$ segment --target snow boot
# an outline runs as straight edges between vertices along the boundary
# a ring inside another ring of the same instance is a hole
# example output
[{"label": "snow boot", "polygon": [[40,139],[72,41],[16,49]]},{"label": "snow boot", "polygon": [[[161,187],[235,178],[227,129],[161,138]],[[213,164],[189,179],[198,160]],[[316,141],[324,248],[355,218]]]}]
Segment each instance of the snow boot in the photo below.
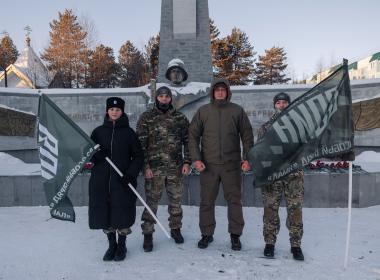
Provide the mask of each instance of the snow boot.
[{"label": "snow boot", "polygon": [[264,256],[270,258],[274,258],[274,252],[275,246],[272,244],[266,244],[264,250]]},{"label": "snow boot", "polygon": [[126,235],[120,235],[119,233],[118,238],[118,242],[115,254],[114,261],[121,261],[125,259],[127,250],[126,245]]},{"label": "snow boot", "polygon": [[240,240],[239,235],[235,234],[230,234],[231,240],[231,249],[236,251],[240,251],[242,247]]},{"label": "snow boot", "polygon": [[207,248],[209,244],[209,243],[213,242],[213,236],[202,235],[202,237],[200,241],[198,243],[198,248],[203,249]]},{"label": "snow boot", "polygon": [[174,239],[175,243],[180,244],[184,243],[184,239],[181,233],[181,231],[178,227],[178,229],[171,229],[171,237]]},{"label": "snow boot", "polygon": [[291,247],[291,253],[293,254],[293,258],[296,260],[300,261],[304,261],[304,256],[300,247]]},{"label": "snow boot", "polygon": [[109,232],[111,233],[107,233],[107,237],[109,242],[109,247],[106,252],[103,258],[103,261],[111,261],[114,259],[117,246],[116,239],[116,233],[114,232]]},{"label": "snow boot", "polygon": [[152,234],[144,234],[144,239],[143,248],[145,252],[151,252],[153,249],[153,238]]}]

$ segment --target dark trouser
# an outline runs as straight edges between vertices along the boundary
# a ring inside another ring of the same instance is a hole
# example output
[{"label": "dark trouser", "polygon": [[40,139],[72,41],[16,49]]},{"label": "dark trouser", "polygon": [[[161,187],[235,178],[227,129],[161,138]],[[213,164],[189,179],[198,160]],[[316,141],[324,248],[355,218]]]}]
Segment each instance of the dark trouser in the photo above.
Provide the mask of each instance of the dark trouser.
[{"label": "dark trouser", "polygon": [[302,209],[304,192],[303,176],[291,176],[291,175],[284,179],[275,182],[271,185],[262,188],[262,193],[264,209],[264,213],[263,220],[264,224],[263,231],[264,239],[266,244],[275,244],[277,235],[280,230],[280,220],[278,212],[279,210],[282,194],[284,194],[287,211],[286,225],[289,231],[290,242],[292,247],[300,247],[303,234]]},{"label": "dark trouser", "polygon": [[241,235],[243,230],[244,224],[241,199],[241,178],[240,161],[231,163],[219,165],[207,164],[205,170],[200,174],[201,194],[201,198],[199,214],[199,224],[202,235],[213,235],[216,226],[215,215],[215,201],[218,195],[220,182],[222,183],[223,187],[224,196],[227,202],[228,208],[228,232],[234,234]]}]

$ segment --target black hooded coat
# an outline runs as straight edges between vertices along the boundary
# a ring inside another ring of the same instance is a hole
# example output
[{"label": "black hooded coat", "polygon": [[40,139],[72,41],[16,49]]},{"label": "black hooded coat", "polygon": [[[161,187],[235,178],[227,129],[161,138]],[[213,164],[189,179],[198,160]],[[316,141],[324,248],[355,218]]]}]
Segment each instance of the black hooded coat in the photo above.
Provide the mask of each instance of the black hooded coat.
[{"label": "black hooded coat", "polygon": [[[96,154],[91,158],[94,165],[92,169],[89,184],[89,227],[92,229],[107,229],[112,228],[117,229],[121,229],[130,227],[134,224],[136,216],[136,196],[130,188],[122,184],[121,178],[105,159]],[[137,177],[142,167],[144,161],[143,154],[140,143],[135,132],[129,125],[128,117],[124,114],[114,123],[108,119],[108,115],[106,115],[103,125],[95,128],[91,135],[92,140],[101,146],[101,150],[105,152],[115,165],[119,168],[121,172],[133,178],[132,185],[137,186]]]}]

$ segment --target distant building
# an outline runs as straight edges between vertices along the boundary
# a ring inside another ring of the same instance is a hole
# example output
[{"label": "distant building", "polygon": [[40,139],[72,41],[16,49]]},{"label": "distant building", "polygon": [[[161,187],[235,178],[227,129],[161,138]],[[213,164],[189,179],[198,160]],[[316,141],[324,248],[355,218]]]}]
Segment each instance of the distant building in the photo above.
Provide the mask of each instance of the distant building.
[{"label": "distant building", "polygon": [[[371,79],[380,78],[380,51],[363,59],[352,63],[348,65],[349,71],[349,75],[351,80],[362,79]],[[324,79],[337,69],[341,64],[334,66],[319,73],[314,75],[314,76],[306,81],[307,84],[313,84],[318,83]]]},{"label": "distant building", "polygon": [[[49,85],[52,79],[47,69],[40,59],[36,54],[33,49],[30,45],[30,39],[31,38],[27,37],[26,42],[26,47],[21,53],[14,64],[9,65],[6,70],[7,72],[7,83],[8,87],[19,88],[28,88],[33,89],[44,88],[48,88]],[[5,74],[3,70],[0,74],[0,87],[5,87]]]}]

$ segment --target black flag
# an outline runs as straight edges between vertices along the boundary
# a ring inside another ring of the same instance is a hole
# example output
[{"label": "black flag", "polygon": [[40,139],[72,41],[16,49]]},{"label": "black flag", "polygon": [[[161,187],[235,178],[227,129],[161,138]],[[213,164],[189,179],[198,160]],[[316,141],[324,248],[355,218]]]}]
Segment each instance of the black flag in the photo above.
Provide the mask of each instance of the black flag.
[{"label": "black flag", "polygon": [[347,63],[345,59],[343,65],[319,84],[295,100],[273,120],[270,126],[264,135],[254,146],[250,151],[248,156],[251,163],[255,180],[255,186],[262,186],[275,181],[309,164],[313,159],[334,157],[345,154],[353,156],[354,138],[354,130],[352,114],[352,103],[348,71]]}]

